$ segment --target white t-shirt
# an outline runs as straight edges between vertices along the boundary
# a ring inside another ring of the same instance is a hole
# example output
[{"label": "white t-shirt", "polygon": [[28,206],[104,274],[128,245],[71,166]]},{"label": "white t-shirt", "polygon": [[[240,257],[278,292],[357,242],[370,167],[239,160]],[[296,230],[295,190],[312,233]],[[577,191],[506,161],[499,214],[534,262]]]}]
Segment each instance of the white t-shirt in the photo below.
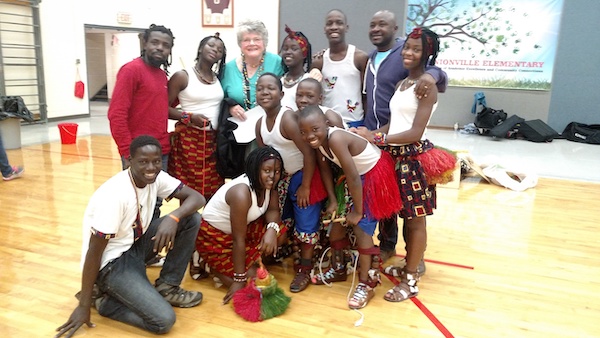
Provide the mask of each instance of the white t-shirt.
[{"label": "white t-shirt", "polygon": [[147,231],[153,215],[157,197],[168,198],[179,186],[182,182],[163,171],[158,174],[155,182],[141,189],[136,187],[137,197],[132,183],[129,176],[129,170],[123,170],[108,180],[97,189],[92,196],[85,211],[83,221],[83,236],[81,265],[83,265],[89,246],[90,234],[102,235],[109,239],[108,243],[102,255],[101,268],[111,261],[119,257],[134,244],[134,231],[133,226],[136,222],[138,211],[137,201],[139,200],[143,234]]},{"label": "white t-shirt", "polygon": [[270,199],[270,190],[265,190],[265,198],[262,205],[258,207],[256,192],[250,189],[249,180],[245,173],[226,183],[220,187],[206,205],[202,214],[203,219],[215,228],[216,228],[227,234],[231,234],[232,232],[230,213],[230,205],[227,204],[226,199],[226,195],[230,188],[239,184],[247,185],[250,190],[252,203],[247,215],[247,224],[257,219],[267,211]]}]

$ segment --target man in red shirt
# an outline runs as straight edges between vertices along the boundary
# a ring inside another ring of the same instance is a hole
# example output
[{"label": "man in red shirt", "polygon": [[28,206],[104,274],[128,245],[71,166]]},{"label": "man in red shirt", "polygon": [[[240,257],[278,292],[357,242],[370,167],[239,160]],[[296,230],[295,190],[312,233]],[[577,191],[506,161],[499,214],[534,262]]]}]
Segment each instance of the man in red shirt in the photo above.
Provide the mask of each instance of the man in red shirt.
[{"label": "man in red shirt", "polygon": [[[152,24],[143,34],[143,48],[141,56],[123,65],[118,72],[115,86],[108,110],[108,116],[112,136],[116,143],[121,157],[123,169],[129,168],[129,148],[132,140],[141,135],[149,135],[158,139],[162,147],[162,158],[163,170],[167,171],[168,156],[170,149],[168,129],[168,101],[167,78],[174,38],[173,33],[166,27]],[[156,205],[155,217],[159,217],[162,200],[158,200]]]},{"label": "man in red shirt", "polygon": [[171,51],[174,38],[171,30],[163,26],[152,25],[143,34],[143,50],[141,56],[127,63],[120,68],[108,111],[111,133],[118,147],[123,163],[123,169],[130,167],[126,160],[129,156],[129,145],[134,138],[141,135],[150,135],[158,139],[163,149],[163,163],[166,163],[166,158],[170,150],[169,137],[167,130],[168,112],[167,69],[170,64]]}]

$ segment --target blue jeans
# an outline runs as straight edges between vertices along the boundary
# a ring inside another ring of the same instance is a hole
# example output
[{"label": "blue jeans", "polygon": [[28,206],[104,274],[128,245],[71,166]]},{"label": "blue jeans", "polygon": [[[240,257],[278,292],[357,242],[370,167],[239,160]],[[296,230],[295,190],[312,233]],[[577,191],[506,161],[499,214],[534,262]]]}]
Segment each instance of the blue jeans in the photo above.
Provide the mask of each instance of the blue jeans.
[{"label": "blue jeans", "polygon": [[[153,215],[153,220],[159,218],[160,216],[160,208],[162,205],[162,201],[164,201],[160,198],[157,198],[155,209]],[[162,157],[162,170],[166,172],[168,171],[168,164],[169,154],[163,154]],[[122,155],[121,158],[122,166],[123,170],[127,169],[125,166],[125,159]]]},{"label": "blue jeans", "polygon": [[[176,319],[174,309],[156,290],[147,277],[145,262],[156,254],[153,250],[154,241],[152,239],[163,219],[163,217],[152,221],[147,231],[134,243],[130,249],[101,269],[96,282],[100,289],[107,294],[97,310],[100,315],[144,329],[157,334],[168,332],[174,324]],[[180,220],[175,240],[174,247],[167,255],[159,277],[155,283],[164,283],[175,286],[179,286],[185,274],[188,263],[195,248],[195,243],[201,220],[200,214],[195,213]]]},{"label": "blue jeans", "polygon": [[13,168],[9,165],[8,157],[3,144],[2,136],[0,133],[0,168],[2,175],[2,176],[7,177],[13,172]]}]

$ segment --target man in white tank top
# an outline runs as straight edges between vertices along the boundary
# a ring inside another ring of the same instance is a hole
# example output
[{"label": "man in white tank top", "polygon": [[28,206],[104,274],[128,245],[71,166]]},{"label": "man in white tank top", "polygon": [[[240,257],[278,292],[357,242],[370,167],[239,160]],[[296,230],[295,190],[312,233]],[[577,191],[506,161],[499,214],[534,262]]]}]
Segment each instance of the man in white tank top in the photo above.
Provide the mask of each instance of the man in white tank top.
[{"label": "man in white tank top", "polygon": [[348,44],[345,40],[345,35],[349,27],[344,13],[339,10],[335,9],[328,12],[326,17],[324,30],[329,42],[329,48],[325,50],[322,56],[317,56],[313,61],[312,67],[320,70],[323,75],[323,82],[324,96],[323,105],[341,113],[344,121],[350,127],[362,126],[364,118],[364,105],[365,99],[362,93],[362,81],[369,56],[363,51],[358,49],[353,45]]}]

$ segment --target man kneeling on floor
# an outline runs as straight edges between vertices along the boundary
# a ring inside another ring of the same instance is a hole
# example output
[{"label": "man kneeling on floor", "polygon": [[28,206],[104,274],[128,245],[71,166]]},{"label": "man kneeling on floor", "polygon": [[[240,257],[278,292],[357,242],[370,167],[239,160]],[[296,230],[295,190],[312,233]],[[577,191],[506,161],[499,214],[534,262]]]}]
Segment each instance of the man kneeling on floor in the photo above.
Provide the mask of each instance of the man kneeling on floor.
[{"label": "man kneeling on floor", "polygon": [[[130,167],[112,177],[97,189],[91,198],[84,215],[83,226],[84,233],[82,262],[83,266],[81,291],[76,295],[79,303],[66,323],[59,327],[57,337],[64,335],[70,337],[85,323],[89,327],[95,326],[91,321],[90,308],[94,306],[100,315],[130,324],[157,334],[168,332],[176,322],[175,313],[171,306],[192,307],[201,303],[203,297],[200,292],[183,290],[180,285],[193,251],[201,219],[197,211],[205,205],[205,198],[199,193],[162,171],[162,152],[160,143],[152,136],[143,135],[134,139],[130,146]],[[163,249],[168,252],[159,277],[153,286],[147,278],[145,262]],[[174,197],[181,201],[179,207],[166,216],[151,221],[157,196],[168,200]]]}]

